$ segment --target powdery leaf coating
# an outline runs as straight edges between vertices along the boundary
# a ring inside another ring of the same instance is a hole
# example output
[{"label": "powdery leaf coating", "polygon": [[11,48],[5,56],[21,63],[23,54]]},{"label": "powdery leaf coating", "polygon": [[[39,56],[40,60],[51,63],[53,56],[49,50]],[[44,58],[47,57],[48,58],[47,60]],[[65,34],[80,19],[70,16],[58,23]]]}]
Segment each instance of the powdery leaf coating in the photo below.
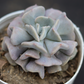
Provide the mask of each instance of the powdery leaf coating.
[{"label": "powdery leaf coating", "polygon": [[30,61],[27,65],[26,67],[27,71],[34,72],[38,72],[41,78],[43,79],[45,74],[44,73],[44,66],[39,65],[34,62],[35,61]]},{"label": "powdery leaf coating", "polygon": [[[16,27],[14,28],[13,29],[12,34],[10,38],[11,38],[11,41],[13,45],[18,45],[24,41],[29,41],[34,39],[26,32],[26,31],[21,28],[17,27]],[[19,39],[18,40],[18,38],[19,38]]]},{"label": "powdery leaf coating", "polygon": [[31,57],[37,59],[41,58],[40,57],[39,52],[36,50],[30,49],[28,50],[21,55],[20,58],[22,60],[23,60],[27,59]]},{"label": "powdery leaf coating", "polygon": [[21,16],[16,17],[11,23],[10,21],[10,23],[7,30],[7,33],[10,37],[12,33],[12,28],[14,27],[18,27],[23,28],[24,26],[24,24],[22,20],[21,21]]},{"label": "powdery leaf coating", "polygon": [[48,66],[57,65],[61,65],[62,64],[61,60],[60,60],[53,55],[52,57],[48,57],[43,55],[44,54],[41,54],[41,58],[35,61],[37,64],[44,66]]},{"label": "powdery leaf coating", "polygon": [[47,51],[44,47],[43,45],[43,41],[38,42],[36,41],[32,41],[30,42],[23,42],[21,45],[24,47],[31,48],[35,49],[44,54],[45,53],[47,53]]},{"label": "powdery leaf coating", "polygon": [[[21,14],[12,21],[10,23],[8,27],[7,32],[8,36],[4,37],[2,44],[2,50],[6,51],[5,57],[6,57],[10,64],[15,66],[16,64],[21,66],[25,72],[34,72],[38,73],[41,78],[43,79],[45,75],[45,67],[48,73],[55,73],[57,73],[56,72],[64,70],[63,68],[66,64],[67,66],[68,61],[73,59],[76,55],[78,51],[76,47],[78,46],[78,43],[74,40],[76,39],[75,36],[74,27],[72,21],[68,19],[65,13],[60,11],[56,9],[51,8],[46,10],[45,9],[43,6],[39,6],[35,5],[28,8]],[[67,70],[67,67],[66,68]]]},{"label": "powdery leaf coating", "polygon": [[49,73],[55,73],[61,71],[62,71],[62,70],[61,66],[50,66],[52,67],[47,67],[48,74]]},{"label": "powdery leaf coating", "polygon": [[35,40],[39,42],[39,36],[36,31],[34,27],[31,25],[25,25],[26,31],[33,37],[34,37]]},{"label": "powdery leaf coating", "polygon": [[14,66],[16,65],[15,61],[11,59],[10,54],[8,53],[6,53],[5,56],[9,63]]}]

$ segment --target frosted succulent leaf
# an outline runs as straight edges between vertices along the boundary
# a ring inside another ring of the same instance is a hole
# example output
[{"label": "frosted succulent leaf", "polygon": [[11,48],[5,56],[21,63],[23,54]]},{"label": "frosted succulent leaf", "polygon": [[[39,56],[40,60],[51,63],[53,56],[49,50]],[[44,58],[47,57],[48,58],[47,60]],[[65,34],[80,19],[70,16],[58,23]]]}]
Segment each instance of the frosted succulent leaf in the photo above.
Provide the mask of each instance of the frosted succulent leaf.
[{"label": "frosted succulent leaf", "polygon": [[60,65],[62,64],[61,60],[60,60],[53,55],[52,57],[48,57],[43,55],[42,53],[40,59],[36,60],[35,62],[40,65],[45,66]]},{"label": "frosted succulent leaf", "polygon": [[36,7],[37,7],[36,3],[35,5],[29,7],[25,9],[24,13],[25,13],[31,10]]},{"label": "frosted succulent leaf", "polygon": [[23,28],[24,26],[24,24],[20,16],[17,17],[11,22],[10,23],[7,30],[7,33],[10,37],[12,33],[12,28],[14,27],[18,27]]},{"label": "frosted succulent leaf", "polygon": [[58,32],[57,31],[57,27],[59,26],[58,22],[59,24],[59,20],[57,20],[53,26],[48,33],[47,36],[48,39],[56,41],[62,41],[62,40]]},{"label": "frosted succulent leaf", "polygon": [[38,34],[40,33],[42,29],[41,30],[40,24],[36,23],[36,30]]},{"label": "frosted succulent leaf", "polygon": [[60,15],[61,13],[62,15],[62,12],[56,9],[50,8],[51,9],[47,9],[45,13],[45,16],[47,16],[51,18],[55,21],[57,20],[57,19]]},{"label": "frosted succulent leaf", "polygon": [[8,61],[10,64],[15,66],[16,64],[14,60],[12,60],[9,53],[6,53],[5,56]]},{"label": "frosted succulent leaf", "polygon": [[39,52],[36,50],[30,49],[28,50],[21,55],[20,58],[22,60],[23,60],[27,59],[31,57],[37,59],[41,58],[40,57]]},{"label": "frosted succulent leaf", "polygon": [[66,40],[68,41],[63,41],[63,43],[67,44],[69,48],[66,50],[61,49],[63,50],[60,50],[60,51],[68,55],[70,55],[74,52],[75,48],[78,44],[78,43],[74,41],[70,41]]},{"label": "frosted succulent leaf", "polygon": [[62,70],[61,66],[49,66],[51,67],[47,67],[48,74],[49,73],[55,73],[61,71],[62,71]]},{"label": "frosted succulent leaf", "polygon": [[45,12],[45,8],[41,6],[37,6],[39,7],[36,7],[24,14],[22,17],[23,22],[29,25],[33,25],[34,27],[35,22],[35,18],[39,16],[44,16]]},{"label": "frosted succulent leaf", "polygon": [[55,54],[59,49],[62,49],[67,50],[68,49],[68,45],[64,44],[66,43],[52,41],[45,39],[45,43],[49,53],[51,56]]},{"label": "frosted succulent leaf", "polygon": [[71,56],[70,55],[70,59],[71,61],[74,57],[75,58],[76,55],[78,51],[76,47],[75,49]]},{"label": "frosted succulent leaf", "polygon": [[22,60],[19,58],[14,62],[16,63],[22,67],[25,72],[27,72],[26,68],[27,62],[28,64],[28,59]]},{"label": "frosted succulent leaf", "polygon": [[77,49],[75,48],[72,54],[69,56],[59,51],[55,54],[56,57],[62,61],[62,66],[64,66],[67,62],[75,57],[77,53]]},{"label": "frosted succulent leaf", "polygon": [[42,40],[46,37],[48,30],[49,32],[50,26],[44,26],[43,28],[42,26],[42,31],[40,35],[40,40]]},{"label": "frosted succulent leaf", "polygon": [[39,73],[39,76],[43,79],[45,75],[45,67],[49,74],[50,73],[55,73],[63,70],[62,67],[64,67],[68,62],[68,61],[73,59],[76,55],[78,50],[77,49],[78,43],[74,40],[76,39],[74,30],[74,26],[72,22],[68,19],[65,13],[55,9],[50,8],[52,9],[44,10],[46,9],[42,6],[39,6],[35,5],[30,7],[25,10],[24,11],[24,12],[14,19],[13,20],[9,25],[7,31],[8,36],[4,37],[2,44],[2,48],[5,52],[6,51],[5,57],[6,57],[10,64],[15,66],[16,64],[22,67],[25,72],[34,72]]},{"label": "frosted succulent leaf", "polygon": [[48,26],[52,27],[54,24],[54,22],[51,18],[43,16],[40,16],[35,19],[35,23],[39,23],[41,27],[44,26]]},{"label": "frosted succulent leaf", "polygon": [[74,27],[72,22],[67,18],[65,13],[63,13],[58,17],[59,21],[59,25],[57,29],[57,31],[63,40],[75,40],[75,35],[73,31],[74,31]]},{"label": "frosted succulent leaf", "polygon": [[22,53],[27,49],[21,46],[16,46],[12,45],[11,41],[9,37],[5,37],[4,40],[9,52],[10,56],[12,60],[17,60],[21,53]]},{"label": "frosted succulent leaf", "polygon": [[42,53],[47,53],[47,51],[43,46],[43,41],[38,42],[36,41],[32,41],[30,42],[24,42],[21,44],[23,47],[32,48],[37,50]]},{"label": "frosted succulent leaf", "polygon": [[45,74],[44,73],[44,66],[39,65],[34,62],[35,61],[30,61],[26,66],[27,71],[34,72],[38,72],[41,78],[43,79]]},{"label": "frosted succulent leaf", "polygon": [[[14,27],[16,28],[13,28],[12,34],[10,38],[11,38],[11,41],[13,45],[18,45],[24,41],[29,41],[34,39],[25,31],[25,30],[18,27]],[[19,39],[18,40],[18,38],[19,38]]]},{"label": "frosted succulent leaf", "polygon": [[1,43],[2,49],[2,50],[6,51],[7,53],[8,49],[5,43],[5,36],[3,39],[2,45]]},{"label": "frosted succulent leaf", "polygon": [[34,37],[35,40],[39,42],[39,36],[36,31],[34,27],[31,25],[25,25],[25,28],[28,33],[33,37]]}]

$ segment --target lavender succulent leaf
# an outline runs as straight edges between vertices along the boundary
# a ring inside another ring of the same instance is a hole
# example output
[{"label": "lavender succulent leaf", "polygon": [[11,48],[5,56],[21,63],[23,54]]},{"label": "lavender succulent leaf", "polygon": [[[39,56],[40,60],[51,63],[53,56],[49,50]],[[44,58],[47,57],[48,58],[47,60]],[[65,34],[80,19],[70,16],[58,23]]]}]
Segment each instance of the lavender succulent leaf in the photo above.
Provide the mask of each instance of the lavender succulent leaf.
[{"label": "lavender succulent leaf", "polygon": [[43,16],[39,16],[35,19],[35,23],[41,24],[40,25],[41,27],[46,26],[50,26],[51,28],[54,24],[54,21],[50,18]]},{"label": "lavender succulent leaf", "polygon": [[70,55],[74,52],[75,48],[78,44],[76,41],[64,40],[65,41],[61,41],[69,46],[67,50],[61,49],[63,50],[59,50],[62,52],[67,55]]},{"label": "lavender succulent leaf", "polygon": [[59,51],[56,53],[56,56],[58,59],[62,61],[62,66],[64,66],[70,59],[70,57]]},{"label": "lavender succulent leaf", "polygon": [[10,37],[12,33],[12,28],[15,27],[17,27],[24,28],[24,24],[21,18],[21,16],[16,17],[11,23],[10,21],[10,23],[7,30],[7,33]]},{"label": "lavender succulent leaf", "polygon": [[[14,45],[18,45],[22,43],[24,41],[28,41],[33,40],[32,36],[31,36],[23,29],[18,27],[14,27],[12,33],[11,38],[10,36],[12,44]],[[19,38],[19,39],[18,40],[18,38]]]},{"label": "lavender succulent leaf", "polygon": [[34,72],[38,72],[41,78],[43,79],[45,74],[44,73],[44,66],[39,65],[34,62],[35,61],[30,61],[26,66],[27,71]]},{"label": "lavender succulent leaf", "polygon": [[40,57],[39,53],[40,54],[37,50],[31,49],[30,49],[26,51],[20,56],[21,61],[22,60],[23,60],[27,59],[31,57],[32,58],[39,59]]},{"label": "lavender succulent leaf", "polygon": [[29,7],[24,10],[24,14],[29,11],[36,7],[37,7],[36,3],[35,5]]},{"label": "lavender succulent leaf", "polygon": [[71,56],[70,55],[70,60],[74,59],[78,51],[77,48],[75,48]]},{"label": "lavender succulent leaf", "polygon": [[60,15],[61,14],[63,13],[61,11],[56,9],[50,8],[51,9],[47,9],[45,13],[45,16],[52,18],[55,22]]},{"label": "lavender succulent leaf", "polygon": [[48,67],[47,68],[48,73],[55,73],[61,71],[62,71],[62,69],[60,65],[56,66],[52,66]]},{"label": "lavender succulent leaf", "polygon": [[7,53],[8,51],[8,49],[5,43],[5,38],[4,36],[1,46],[2,46],[2,50],[6,51]]},{"label": "lavender succulent leaf", "polygon": [[21,66],[24,71],[27,72],[28,72],[26,68],[27,62],[28,64],[28,59],[22,60],[20,58],[18,59],[14,62]]},{"label": "lavender succulent leaf", "polygon": [[35,23],[35,18],[39,16],[44,16],[45,12],[45,8],[41,6],[38,6],[34,8],[23,15],[22,18],[23,22],[29,25],[34,25]]},{"label": "lavender succulent leaf", "polygon": [[58,58],[58,59],[62,61],[62,66],[64,66],[67,62],[75,57],[77,53],[77,48],[75,48],[72,54],[69,56],[59,51],[54,55]]},{"label": "lavender succulent leaf", "polygon": [[43,46],[43,41],[38,42],[36,41],[32,41],[30,42],[24,42],[21,44],[23,47],[32,48],[37,50],[42,53],[47,53],[47,51]]},{"label": "lavender succulent leaf", "polygon": [[49,32],[50,27],[51,26],[44,26],[43,28],[42,26],[42,31],[40,35],[40,40],[46,39],[44,38],[46,37],[48,30]]},{"label": "lavender succulent leaf", "polygon": [[51,41],[47,39],[45,39],[45,43],[49,53],[50,53],[51,56],[55,54],[59,49],[62,49],[67,50],[68,49],[68,45],[64,44],[66,43],[60,42]]},{"label": "lavender succulent leaf", "polygon": [[25,28],[28,33],[37,41],[39,42],[39,40],[40,42],[39,37],[35,29],[32,25],[25,25]]},{"label": "lavender succulent leaf", "polygon": [[66,17],[65,13],[63,13],[58,17],[59,21],[59,24],[58,22],[59,26],[57,27],[57,31],[63,40],[75,40],[75,35],[73,31],[74,31],[74,27],[72,22]]},{"label": "lavender succulent leaf", "polygon": [[48,57],[43,55],[42,53],[40,59],[34,61],[39,65],[46,66],[59,65],[63,64],[62,63],[61,60],[60,60],[53,55],[52,57]]},{"label": "lavender succulent leaf", "polygon": [[9,63],[14,66],[17,65],[14,60],[12,60],[9,53],[6,53],[5,56]]},{"label": "lavender succulent leaf", "polygon": [[56,21],[56,22],[50,30],[47,35],[47,38],[51,40],[58,41],[62,41],[62,40],[58,32],[57,31],[57,27],[59,26],[58,22],[59,24],[59,20]]},{"label": "lavender succulent leaf", "polygon": [[38,35],[39,35],[42,29],[40,26],[40,24],[36,23],[36,30]]},{"label": "lavender succulent leaf", "polygon": [[12,45],[11,41],[9,37],[5,37],[4,40],[9,52],[10,56],[12,60],[17,60],[21,53],[22,53],[28,48],[25,48],[21,46],[16,46]]}]

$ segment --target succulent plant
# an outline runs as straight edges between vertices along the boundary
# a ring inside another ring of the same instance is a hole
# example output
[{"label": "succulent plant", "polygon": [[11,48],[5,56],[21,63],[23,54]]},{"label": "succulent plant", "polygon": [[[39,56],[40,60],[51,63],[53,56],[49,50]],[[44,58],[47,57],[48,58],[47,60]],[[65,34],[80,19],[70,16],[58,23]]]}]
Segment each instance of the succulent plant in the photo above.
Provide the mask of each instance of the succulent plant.
[{"label": "succulent plant", "polygon": [[17,64],[21,66],[25,72],[35,72],[39,73],[40,76],[43,80],[45,73],[45,69],[46,69],[48,73],[55,73],[59,71],[62,71],[62,67],[66,65],[67,64],[69,60],[71,60],[76,56],[77,52],[77,48],[76,48],[78,44],[75,40],[76,37],[75,36],[74,27],[72,21],[68,19],[65,12],[62,12],[58,10],[52,8],[50,9],[44,10],[46,9],[42,6],[39,6],[35,5],[28,8],[21,14],[17,17],[11,22],[10,23],[7,29],[7,32],[8,36],[5,36],[3,41],[2,44],[2,49],[7,52],[6,53],[5,56],[11,65],[17,65]]}]

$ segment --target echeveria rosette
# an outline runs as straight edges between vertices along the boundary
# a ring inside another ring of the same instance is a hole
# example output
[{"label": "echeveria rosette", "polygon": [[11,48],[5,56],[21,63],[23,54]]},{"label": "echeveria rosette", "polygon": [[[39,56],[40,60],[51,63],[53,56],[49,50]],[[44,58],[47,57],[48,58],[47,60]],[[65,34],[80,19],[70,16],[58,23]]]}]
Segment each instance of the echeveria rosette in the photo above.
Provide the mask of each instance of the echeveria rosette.
[{"label": "echeveria rosette", "polygon": [[75,40],[75,36],[73,23],[68,19],[65,13],[55,9],[51,9],[45,10],[46,9],[42,6],[39,6],[35,5],[28,8],[20,15],[13,20],[9,25],[7,31],[8,36],[4,37],[4,39],[2,43],[2,49],[6,51],[5,57],[6,57],[10,64],[15,65],[17,64],[21,66],[25,72],[38,72],[41,78],[43,79],[45,74],[45,67],[49,74],[50,73],[54,73],[60,71],[62,71],[62,67],[66,64],[67,64],[68,61],[73,59],[76,55],[77,54],[77,50],[76,46],[78,45],[76,41]]}]

